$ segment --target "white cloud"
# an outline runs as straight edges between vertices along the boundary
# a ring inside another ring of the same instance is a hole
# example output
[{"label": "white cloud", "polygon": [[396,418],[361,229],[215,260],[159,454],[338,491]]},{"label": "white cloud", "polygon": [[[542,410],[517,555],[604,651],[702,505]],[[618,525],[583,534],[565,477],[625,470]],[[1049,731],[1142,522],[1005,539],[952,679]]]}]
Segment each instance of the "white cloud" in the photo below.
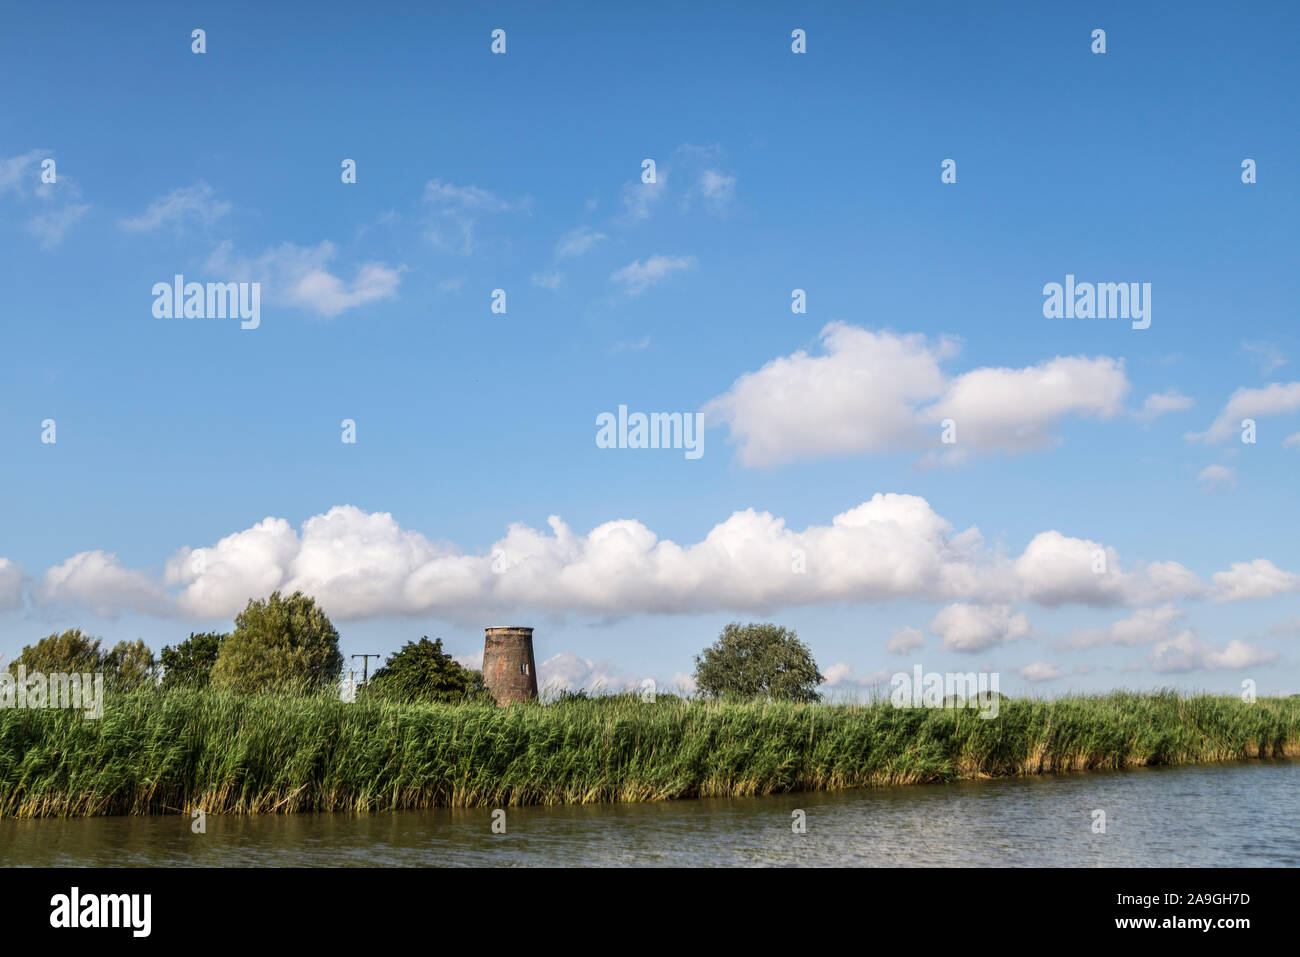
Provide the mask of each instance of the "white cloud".
[{"label": "white cloud", "polygon": [[48,150],[35,149],[14,157],[0,158],[0,195],[10,192],[25,197],[30,192],[35,192],[40,184],[40,162],[50,155]]},{"label": "white cloud", "polygon": [[183,222],[194,220],[208,226],[230,212],[230,203],[216,200],[214,190],[203,181],[192,186],[175,189],[165,196],[151,203],[143,213],[136,217],[120,220],[121,227],[127,231],[138,232],[152,231],[169,224],[179,227]]},{"label": "white cloud", "polygon": [[1286,437],[1283,442],[1283,446],[1286,448],[1300,448],[1300,432],[1297,432]]},{"label": "white cloud", "polygon": [[573,691],[585,690],[590,694],[605,694],[622,692],[638,685],[638,679],[621,673],[610,663],[583,658],[570,652],[565,652],[553,656],[538,665],[539,692],[547,697],[565,690]]},{"label": "white cloud", "polygon": [[662,164],[656,164],[656,181],[652,183],[644,183],[639,176],[633,181],[625,184],[622,191],[625,218],[633,222],[637,222],[648,218],[666,194],[670,170]]},{"label": "white cloud", "polygon": [[1173,637],[1173,626],[1182,620],[1186,613],[1170,604],[1166,604],[1159,607],[1137,609],[1130,617],[1113,623],[1101,629],[1076,629],[1068,639],[1060,643],[1064,649],[1079,650],[1108,645],[1133,646],[1143,644],[1153,644]]},{"label": "white cloud", "polygon": [[650,286],[659,282],[675,272],[692,268],[696,264],[693,256],[667,256],[656,254],[651,256],[643,263],[638,259],[611,274],[610,281],[623,284],[629,295],[638,295]]},{"label": "white cloud", "polygon": [[1165,414],[1185,411],[1195,406],[1195,400],[1181,393],[1175,389],[1169,389],[1164,392],[1150,395],[1145,400],[1142,409],[1134,417],[1141,421],[1151,421]]},{"label": "white cloud", "polygon": [[886,646],[888,652],[896,654],[906,654],[914,650],[924,647],[925,641],[922,631],[914,627],[904,627],[894,629]]},{"label": "white cloud", "polygon": [[222,243],[209,258],[205,268],[220,275],[223,281],[255,281],[265,283],[265,293],[275,300],[331,318],[358,305],[395,297],[403,267],[394,268],[378,261],[360,264],[352,281],[344,281],[325,267],[337,254],[332,242],[323,241],[315,247],[300,247],[288,242],[269,249],[253,259],[236,255],[230,242]]},{"label": "white cloud", "polygon": [[1019,669],[1020,676],[1031,682],[1040,682],[1053,680],[1062,676],[1064,672],[1054,664],[1044,661],[1036,661]]},{"label": "white cloud", "polygon": [[674,694],[693,695],[697,692],[697,684],[694,675],[682,672],[675,672],[672,677],[667,691]]},{"label": "white cloud", "polygon": [[824,682],[822,687],[833,688],[855,687],[862,688],[875,686],[889,681],[892,674],[888,669],[879,669],[872,673],[861,676],[856,676],[853,669],[849,664],[842,662],[837,662],[823,671]]},{"label": "white cloud", "polygon": [[1198,670],[1214,671],[1219,670],[1238,670],[1276,660],[1278,655],[1277,651],[1265,650],[1235,638],[1222,648],[1217,648],[1203,641],[1189,631],[1185,631],[1177,636],[1161,642],[1152,649],[1149,659],[1150,666],[1157,672],[1180,672]]},{"label": "white cloud", "polygon": [[[207,547],[178,549],[166,562],[161,580],[124,568],[115,556],[86,551],[47,572],[37,593],[38,601],[73,600],[99,608],[137,609],[204,618],[233,617],[251,597],[300,590],[317,597],[328,614],[341,620],[430,614],[468,623],[507,612],[606,616],[727,612],[766,615],[781,607],[897,599],[965,603],[942,610],[931,627],[949,649],[974,650],[1029,635],[1026,616],[1010,612],[1009,603],[1026,601],[1049,607],[1072,603],[1100,606],[1145,605],[1204,594],[1202,581],[1175,561],[1121,567],[1115,551],[1053,531],[1036,535],[1019,558],[986,546],[976,527],[958,532],[919,496],[880,493],[823,524],[795,530],[779,517],[752,509],[735,512],[693,544],[662,539],[637,519],[608,520],[582,535],[552,515],[542,531],[519,522],[479,553],[403,528],[390,514],[341,505],[307,519],[297,531],[285,519],[270,517]],[[1215,596],[1220,602],[1260,597],[1300,588],[1300,577],[1283,573],[1263,559],[1215,575]],[[789,557],[797,548],[808,557],[808,573],[792,575]],[[1105,573],[1094,572],[1097,549],[1107,556]]]},{"label": "white cloud", "polygon": [[1029,637],[1033,633],[1026,615],[1022,612],[1013,612],[1008,605],[987,606],[962,603],[954,603],[943,608],[930,624],[929,630],[943,639],[941,650],[972,653]]},{"label": "white cloud", "polygon": [[[27,223],[27,228],[39,241],[41,248],[50,249],[60,244],[68,230],[85,216],[90,208],[89,204],[70,202],[63,205],[47,209],[34,215]],[[79,196],[79,192],[69,184],[68,191],[70,196]]]},{"label": "white cloud", "polygon": [[[939,367],[958,350],[948,338],[931,343],[922,335],[872,331],[839,321],[828,323],[819,334],[825,355],[813,356],[802,350],[774,360],[736,380],[728,392],[708,402],[703,409],[712,423],[726,423],[744,465],[770,466],[803,459],[928,447],[934,456],[957,461],[973,451],[1022,452],[1052,443],[1051,428],[1068,415],[1107,417],[1119,414],[1128,386],[1121,359],[1061,356],[1024,369],[979,368],[948,379]],[[955,421],[955,445],[940,446],[941,424],[946,418]]]},{"label": "white cloud", "polygon": [[1070,537],[1052,529],[1035,536],[1014,564],[1015,576],[1020,587],[1020,597],[1048,607],[1070,604],[1102,606],[1120,604],[1147,604],[1203,594],[1206,588],[1196,575],[1177,562],[1160,562],[1138,565],[1128,572],[1121,569],[1116,551],[1095,541]]},{"label": "white cloud", "polygon": [[1260,558],[1250,562],[1233,562],[1228,570],[1215,573],[1212,577],[1213,589],[1211,596],[1216,602],[1229,602],[1265,598],[1277,595],[1300,592],[1300,575],[1279,569],[1269,560]]},{"label": "white cloud", "polygon": [[47,570],[32,596],[38,605],[84,607],[100,617],[114,617],[122,611],[134,611],[150,614],[168,614],[171,607],[171,600],[154,581],[142,572],[127,569],[115,554],[95,550],[82,552]]},{"label": "white cloud", "polygon": [[460,186],[435,179],[426,183],[423,198],[428,213],[427,236],[437,246],[446,251],[463,255],[470,255],[478,245],[477,230],[481,216],[515,212],[530,212],[531,200],[510,201],[477,186]]},{"label": "white cloud", "polygon": [[21,565],[6,558],[0,558],[0,610],[22,607],[23,583],[23,575]]},{"label": "white cloud", "polygon": [[736,182],[736,177],[724,174],[717,170],[711,169],[706,169],[701,172],[698,182],[698,188],[705,201],[714,211],[718,211],[726,207],[734,198]]},{"label": "white cloud", "polygon": [[1188,432],[1184,437],[1190,441],[1220,442],[1239,435],[1243,418],[1257,418],[1266,416],[1290,414],[1300,409],[1300,382],[1274,383],[1262,388],[1239,388],[1230,397],[1224,409],[1205,432],[1197,433]]},{"label": "white cloud", "polygon": [[59,173],[56,183],[43,183],[41,163],[52,156],[48,150],[34,149],[14,157],[0,158],[0,196],[11,193],[21,201],[37,201],[41,208],[28,218],[25,225],[28,232],[37,238],[42,249],[52,249],[61,242],[69,229],[83,218],[90,209],[90,204],[82,202],[82,194],[79,185],[64,173]]},{"label": "white cloud", "polygon": [[1217,464],[1212,464],[1203,469],[1198,476],[1198,481],[1208,490],[1226,490],[1235,487],[1235,471],[1230,467]]},{"label": "white cloud", "polygon": [[557,261],[584,255],[600,243],[609,238],[604,234],[584,226],[580,226],[563,235],[556,246],[555,257]]}]

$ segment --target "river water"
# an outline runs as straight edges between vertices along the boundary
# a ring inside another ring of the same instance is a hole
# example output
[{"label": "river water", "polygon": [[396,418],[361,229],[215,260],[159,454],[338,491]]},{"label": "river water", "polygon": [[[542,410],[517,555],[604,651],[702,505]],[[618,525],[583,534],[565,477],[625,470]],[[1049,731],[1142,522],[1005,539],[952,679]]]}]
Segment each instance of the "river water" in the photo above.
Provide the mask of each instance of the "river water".
[{"label": "river water", "polygon": [[[0,857],[5,865],[187,866],[713,866],[1300,866],[1300,761],[1257,762],[1091,773],[750,798],[611,805],[507,808],[504,834],[492,833],[493,809],[445,809],[364,815],[207,816],[205,834],[192,833],[190,818],[179,816],[94,818],[69,820],[0,820]],[[1095,811],[1105,811],[1105,833],[1094,832]],[[793,831],[801,811],[805,832]]]}]

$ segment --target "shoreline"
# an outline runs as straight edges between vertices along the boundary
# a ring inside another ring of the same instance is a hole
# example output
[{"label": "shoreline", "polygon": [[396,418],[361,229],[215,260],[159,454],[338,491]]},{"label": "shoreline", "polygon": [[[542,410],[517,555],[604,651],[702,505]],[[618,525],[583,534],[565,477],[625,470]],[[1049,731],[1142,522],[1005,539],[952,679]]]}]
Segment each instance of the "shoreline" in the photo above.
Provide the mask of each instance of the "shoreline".
[{"label": "shoreline", "polygon": [[147,690],[110,698],[96,721],[68,711],[0,710],[0,818],[208,813],[258,814],[607,803],[776,794],[1078,772],[1300,757],[1300,698],[1261,698],[1251,704],[1229,696],[1121,692],[1049,700],[1003,699],[999,717],[985,720],[972,708],[896,708],[886,701],[864,704],[727,703],[664,698],[649,704],[631,696],[517,706],[347,703],[331,697],[243,696],[211,692]]}]

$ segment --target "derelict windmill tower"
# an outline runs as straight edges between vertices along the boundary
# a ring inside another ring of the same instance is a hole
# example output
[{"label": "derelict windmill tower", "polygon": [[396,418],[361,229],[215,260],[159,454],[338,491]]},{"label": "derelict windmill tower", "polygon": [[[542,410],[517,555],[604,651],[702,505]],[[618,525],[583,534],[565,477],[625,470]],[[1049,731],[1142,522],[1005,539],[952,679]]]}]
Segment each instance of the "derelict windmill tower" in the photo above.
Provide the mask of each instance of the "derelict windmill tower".
[{"label": "derelict windmill tower", "polygon": [[487,627],[483,660],[483,674],[485,686],[499,706],[538,698],[538,689],[532,639],[533,627]]}]

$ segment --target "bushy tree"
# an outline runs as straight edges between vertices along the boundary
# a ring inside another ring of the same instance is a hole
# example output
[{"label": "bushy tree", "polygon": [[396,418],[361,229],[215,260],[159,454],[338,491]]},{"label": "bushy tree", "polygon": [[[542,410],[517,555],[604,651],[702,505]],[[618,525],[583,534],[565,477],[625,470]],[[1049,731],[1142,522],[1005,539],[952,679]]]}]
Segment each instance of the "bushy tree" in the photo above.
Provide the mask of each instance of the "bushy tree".
[{"label": "bushy tree", "polygon": [[449,654],[443,651],[441,638],[431,641],[425,636],[417,642],[408,642],[371,676],[368,682],[360,691],[360,696],[371,696],[388,700],[457,703],[484,697],[485,691],[481,672],[463,667]]},{"label": "bushy tree", "polygon": [[104,655],[103,669],[107,686],[120,691],[127,691],[154,684],[156,665],[154,655],[141,638],[134,642],[120,641]]},{"label": "bushy tree", "polygon": [[203,688],[209,686],[212,671],[217,659],[221,644],[227,636],[219,633],[191,633],[190,637],[173,647],[167,645],[161,650],[160,661],[164,670],[162,685],[165,689],[185,687],[190,688]]},{"label": "bushy tree", "polygon": [[79,629],[69,629],[62,633],[55,633],[38,640],[36,644],[24,646],[20,654],[9,666],[10,673],[15,674],[18,664],[24,665],[27,672],[93,673],[102,670],[104,653],[100,649],[101,639],[89,637]]},{"label": "bushy tree", "polygon": [[101,649],[102,640],[88,636],[79,629],[70,629],[60,634],[53,634],[41,639],[34,645],[25,646],[19,656],[9,667],[10,672],[16,674],[17,665],[21,663],[28,673],[104,673],[106,686],[121,691],[151,685],[155,672],[155,657],[141,638],[133,642],[120,641],[110,650]]},{"label": "bushy tree", "polygon": [[245,610],[236,617],[234,631],[222,642],[210,677],[213,688],[248,693],[272,691],[316,691],[334,684],[340,675],[344,658],[339,649],[339,633],[311,598],[297,591],[286,599],[277,591],[265,600],[250,600]]},{"label": "bushy tree", "polygon": [[724,628],[717,642],[695,658],[697,691],[709,697],[759,697],[806,702],[821,700],[816,688],[825,681],[809,650],[792,630],[766,623],[741,624],[733,621]]}]

